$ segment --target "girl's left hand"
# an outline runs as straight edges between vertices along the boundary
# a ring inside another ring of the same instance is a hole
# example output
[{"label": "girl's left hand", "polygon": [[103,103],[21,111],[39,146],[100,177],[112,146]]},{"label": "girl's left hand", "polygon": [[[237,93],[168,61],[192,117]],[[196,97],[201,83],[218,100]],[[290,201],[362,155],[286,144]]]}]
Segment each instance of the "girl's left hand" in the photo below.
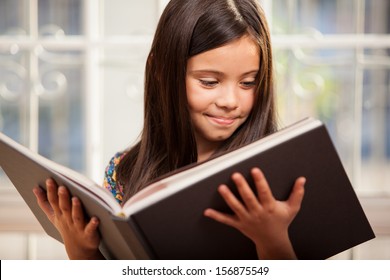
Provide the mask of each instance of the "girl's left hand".
[{"label": "girl's left hand", "polygon": [[39,187],[35,187],[33,191],[37,199],[37,203],[46,215],[51,223],[55,226],[61,235],[65,246],[66,251],[70,259],[102,259],[103,257],[99,250],[100,238],[98,230],[99,221],[95,216],[88,220],[84,214],[81,202],[78,198],[72,197],[67,189],[63,186],[58,186],[56,182],[52,179],[47,179],[46,184],[47,192],[45,192]]},{"label": "girl's left hand", "polygon": [[287,201],[279,201],[274,198],[265,177],[259,168],[253,168],[251,172],[257,191],[257,196],[256,196],[243,176],[239,173],[233,173],[232,178],[236,185],[243,202],[238,200],[226,185],[222,185],[217,189],[223,198],[234,213],[234,215],[225,214],[212,209],[206,209],[204,215],[224,224],[228,225],[237,229],[254,242],[256,246],[259,259],[295,259],[296,256],[288,235],[288,228],[291,223],[300,209],[304,193],[305,178],[301,177],[296,180],[293,189]]}]

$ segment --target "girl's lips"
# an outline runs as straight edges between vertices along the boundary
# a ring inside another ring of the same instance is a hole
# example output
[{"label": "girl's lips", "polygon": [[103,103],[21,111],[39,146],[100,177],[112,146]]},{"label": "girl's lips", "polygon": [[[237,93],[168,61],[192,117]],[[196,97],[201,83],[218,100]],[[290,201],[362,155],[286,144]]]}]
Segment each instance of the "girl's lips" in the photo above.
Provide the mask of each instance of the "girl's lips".
[{"label": "girl's lips", "polygon": [[237,117],[226,117],[218,116],[206,115],[211,121],[219,125],[226,126],[232,125],[234,122],[236,118]]}]

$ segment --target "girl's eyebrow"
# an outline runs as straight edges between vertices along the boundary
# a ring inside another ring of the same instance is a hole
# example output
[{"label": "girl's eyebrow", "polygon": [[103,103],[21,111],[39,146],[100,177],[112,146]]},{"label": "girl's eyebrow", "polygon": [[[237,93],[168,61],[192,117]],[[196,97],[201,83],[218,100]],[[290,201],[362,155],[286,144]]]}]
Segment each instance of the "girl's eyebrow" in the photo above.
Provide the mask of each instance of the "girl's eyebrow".
[{"label": "girl's eyebrow", "polygon": [[[201,70],[196,70],[188,71],[189,74],[213,74],[219,76],[224,76],[226,75],[222,72],[216,70],[206,69],[199,69]],[[256,70],[252,70],[244,73],[240,76],[247,76],[253,74],[258,75],[256,74],[260,71],[257,69]]]},{"label": "girl's eyebrow", "polygon": [[221,76],[225,75],[221,72],[216,70],[202,69],[198,69],[200,70],[196,70],[188,71],[189,74],[213,74]]}]

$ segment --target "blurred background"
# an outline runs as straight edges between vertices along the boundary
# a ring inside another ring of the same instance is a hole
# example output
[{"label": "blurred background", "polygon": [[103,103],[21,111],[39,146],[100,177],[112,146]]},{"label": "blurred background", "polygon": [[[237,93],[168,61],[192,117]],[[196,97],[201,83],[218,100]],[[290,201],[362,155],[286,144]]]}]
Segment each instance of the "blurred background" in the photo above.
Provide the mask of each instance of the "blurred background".
[{"label": "blurred background", "polygon": [[[143,115],[143,74],[145,61],[159,16],[168,1],[164,0],[129,1],[125,0],[0,0],[0,131],[42,155],[82,173],[99,183],[103,180],[104,168],[114,153],[134,143],[141,131]],[[327,125],[343,163],[378,238],[337,255],[334,259],[390,259],[390,0],[262,0],[272,31],[280,122],[284,126],[307,116],[319,118]],[[62,245],[44,233],[32,214],[0,168],[0,259],[67,259]]]}]

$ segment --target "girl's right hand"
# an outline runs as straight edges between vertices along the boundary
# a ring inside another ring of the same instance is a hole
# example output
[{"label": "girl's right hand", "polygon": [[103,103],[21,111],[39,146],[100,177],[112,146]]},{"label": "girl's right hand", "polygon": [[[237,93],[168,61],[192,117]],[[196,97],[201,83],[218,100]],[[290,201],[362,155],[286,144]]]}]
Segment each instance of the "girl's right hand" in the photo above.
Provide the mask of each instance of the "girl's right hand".
[{"label": "girl's right hand", "polygon": [[293,188],[289,197],[286,201],[280,201],[275,199],[264,175],[259,168],[254,168],[251,172],[257,192],[253,192],[249,184],[243,175],[239,173],[233,173],[232,179],[236,185],[240,196],[242,200],[239,200],[230,190],[226,185],[221,185],[218,190],[223,198],[234,214],[232,215],[224,213],[211,209],[207,209],[204,214],[209,217],[217,221],[235,228],[240,231],[255,243],[259,259],[293,259],[297,258],[289,237],[288,228],[300,209],[304,193],[305,178],[301,177],[296,180]]},{"label": "girl's right hand", "polygon": [[33,191],[37,199],[38,204],[51,222],[61,234],[69,259],[102,259],[103,257],[98,248],[100,241],[98,230],[99,221],[96,217],[92,217],[89,221],[86,221],[80,200],[75,197],[71,198],[68,190],[63,186],[58,187],[54,180],[48,179],[46,182],[46,193],[39,187],[35,187]]}]

